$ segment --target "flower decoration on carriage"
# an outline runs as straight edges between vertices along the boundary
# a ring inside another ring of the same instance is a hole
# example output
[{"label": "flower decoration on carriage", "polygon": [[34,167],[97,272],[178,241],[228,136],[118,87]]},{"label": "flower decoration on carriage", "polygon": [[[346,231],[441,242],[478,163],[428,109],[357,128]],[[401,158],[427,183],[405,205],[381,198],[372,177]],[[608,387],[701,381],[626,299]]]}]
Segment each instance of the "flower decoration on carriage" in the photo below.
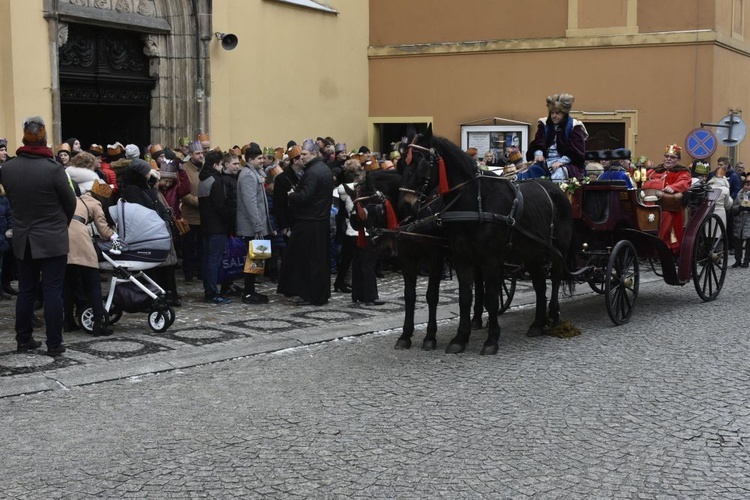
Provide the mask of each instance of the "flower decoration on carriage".
[{"label": "flower decoration on carriage", "polygon": [[583,181],[579,181],[576,177],[571,177],[567,182],[563,182],[558,184],[561,189],[569,196],[571,196],[579,189],[584,185],[591,181],[585,177]]}]

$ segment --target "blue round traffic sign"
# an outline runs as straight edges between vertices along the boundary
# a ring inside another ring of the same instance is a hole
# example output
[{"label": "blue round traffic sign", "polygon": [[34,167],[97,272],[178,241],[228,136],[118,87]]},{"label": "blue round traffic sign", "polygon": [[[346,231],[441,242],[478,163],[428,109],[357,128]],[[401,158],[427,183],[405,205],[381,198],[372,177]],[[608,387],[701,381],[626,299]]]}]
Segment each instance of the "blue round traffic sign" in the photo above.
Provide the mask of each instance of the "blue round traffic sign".
[{"label": "blue round traffic sign", "polygon": [[713,155],[717,149],[719,141],[716,135],[710,130],[702,128],[697,128],[689,132],[685,140],[686,149],[692,158],[697,159],[704,159]]}]

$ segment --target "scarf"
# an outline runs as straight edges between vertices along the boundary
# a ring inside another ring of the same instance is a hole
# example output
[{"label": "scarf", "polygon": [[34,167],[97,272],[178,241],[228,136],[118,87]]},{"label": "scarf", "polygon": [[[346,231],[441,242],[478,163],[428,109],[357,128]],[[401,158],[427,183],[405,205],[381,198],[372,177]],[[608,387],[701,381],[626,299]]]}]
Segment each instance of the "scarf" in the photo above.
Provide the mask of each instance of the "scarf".
[{"label": "scarf", "polygon": [[25,154],[45,157],[50,158],[54,158],[54,155],[51,149],[46,146],[21,146],[16,151],[16,155]]}]

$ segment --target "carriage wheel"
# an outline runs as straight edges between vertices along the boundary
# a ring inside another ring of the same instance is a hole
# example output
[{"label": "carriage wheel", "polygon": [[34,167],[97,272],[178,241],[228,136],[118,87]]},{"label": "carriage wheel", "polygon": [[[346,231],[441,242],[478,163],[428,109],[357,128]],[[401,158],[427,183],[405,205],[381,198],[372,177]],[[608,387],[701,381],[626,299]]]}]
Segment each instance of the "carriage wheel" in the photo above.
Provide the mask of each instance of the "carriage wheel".
[{"label": "carriage wheel", "polygon": [[629,240],[620,240],[613,249],[608,262],[604,285],[607,311],[612,321],[619,326],[628,322],[632,314],[638,294],[639,284],[639,276],[638,257],[634,246]]},{"label": "carriage wheel", "polygon": [[724,224],[716,213],[705,219],[699,227],[693,252],[692,271],[694,286],[700,298],[704,301],[711,301],[716,299],[722,289],[727,269],[728,257],[727,249],[728,245]]},{"label": "carriage wheel", "polygon": [[501,284],[499,292],[499,302],[498,315],[503,314],[510,306],[515,293],[516,285],[516,278],[514,277],[505,275]]}]

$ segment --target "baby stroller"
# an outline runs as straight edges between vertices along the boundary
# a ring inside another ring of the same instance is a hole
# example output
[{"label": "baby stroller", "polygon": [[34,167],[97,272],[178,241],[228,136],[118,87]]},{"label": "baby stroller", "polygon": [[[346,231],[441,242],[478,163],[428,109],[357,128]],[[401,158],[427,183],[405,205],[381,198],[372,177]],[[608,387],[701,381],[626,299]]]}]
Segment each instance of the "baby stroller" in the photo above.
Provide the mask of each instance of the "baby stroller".
[{"label": "baby stroller", "polygon": [[[175,321],[175,311],[167,304],[165,290],[142,271],[156,267],[168,258],[172,244],[170,231],[166,223],[156,212],[141,205],[120,200],[116,205],[109,208],[109,212],[116,224],[119,237],[119,244],[114,244],[110,241],[98,241],[99,269],[112,271],[109,291],[104,306],[109,324],[115,324],[121,317],[123,312],[133,313],[142,312],[147,313],[149,327],[155,332],[165,332]],[[79,323],[86,332],[91,333],[93,329],[94,317],[93,309],[89,306],[79,313]]]}]

